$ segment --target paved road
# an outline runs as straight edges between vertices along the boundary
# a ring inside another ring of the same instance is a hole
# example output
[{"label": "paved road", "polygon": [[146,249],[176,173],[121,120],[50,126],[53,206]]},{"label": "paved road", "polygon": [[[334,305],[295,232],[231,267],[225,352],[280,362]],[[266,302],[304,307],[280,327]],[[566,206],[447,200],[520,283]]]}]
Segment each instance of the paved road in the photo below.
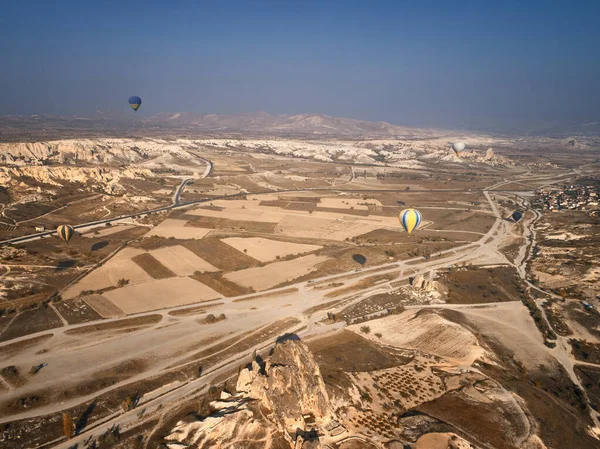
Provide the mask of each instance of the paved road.
[{"label": "paved road", "polygon": [[[180,199],[181,194],[186,186],[199,178],[186,178],[181,183],[176,190],[172,198],[172,204],[166,206],[132,214],[123,215],[116,217],[89,222],[72,226],[77,230],[83,230],[85,229],[129,219],[136,217],[142,217],[151,214],[170,210],[174,208],[182,206]],[[56,234],[55,230],[50,230],[42,232],[27,235],[6,240],[0,242],[0,246],[8,244],[22,243],[32,241]],[[207,163],[207,169],[200,177],[200,179],[208,176],[212,172],[213,166],[212,162],[206,159],[195,156]],[[182,204],[186,207],[190,202]],[[208,200],[202,200],[198,202],[203,202]]]},{"label": "paved road", "polygon": [[[214,313],[227,312],[228,319],[207,330],[207,326],[198,326],[195,315],[173,317],[168,315],[169,311],[195,308],[196,304],[136,315],[162,314],[163,319],[160,323],[133,333],[124,338],[97,341],[93,338],[89,341],[82,337],[70,337],[66,332],[89,324],[70,326],[52,330],[62,352],[46,369],[49,374],[55,365],[63,364],[63,369],[69,368],[74,370],[70,377],[85,378],[86,373],[98,368],[91,365],[102,363],[101,354],[106,354],[111,365],[142,356],[154,342],[160,361],[154,368],[107,388],[108,391],[128,383],[138,382],[146,378],[164,371],[168,365],[184,361],[197,348],[190,339],[191,335],[199,339],[221,330],[228,330],[240,335],[249,330],[255,330],[284,317],[293,316],[300,318],[300,323],[291,330],[305,327],[301,332],[302,337],[330,331],[336,328],[317,324],[325,314],[324,310],[307,317],[302,310],[323,303],[323,291],[313,288],[318,284],[352,276],[352,284],[374,274],[394,273],[399,275],[393,282],[435,269],[470,261],[481,263],[505,263],[506,259],[498,251],[498,244],[511,231],[500,215],[497,207],[488,192],[512,181],[506,180],[482,190],[496,219],[492,227],[476,242],[441,252],[442,258],[433,257],[427,261],[420,257],[400,262],[394,262],[360,271],[326,276],[309,283],[302,283],[266,292],[275,292],[294,287],[299,290],[292,295],[245,302],[237,301],[257,294],[218,300],[224,304],[214,308]],[[272,345],[270,341],[232,356],[204,373],[202,377],[172,386],[171,391],[157,397],[143,398],[138,408],[126,413],[116,412],[101,422],[94,423],[69,442],[59,442],[55,447],[61,449],[71,447],[91,436],[97,436],[113,425],[119,425],[122,429],[133,423],[138,423],[145,420],[137,415],[140,410],[145,409],[146,416],[155,416],[181,400],[187,400],[204,392],[213,380],[234,369],[254,351]],[[0,418],[0,423],[55,412],[89,400],[104,392],[104,390],[84,397],[27,411],[18,415]],[[337,298],[352,302],[359,302],[364,297],[390,288],[390,281]],[[162,210],[210,201],[217,198],[172,205]],[[24,351],[18,358],[28,361],[33,356]],[[290,190],[340,191],[344,188]],[[379,190],[375,189],[369,191],[405,192],[398,189]],[[48,385],[53,385],[56,377],[49,376]],[[188,346],[192,343],[192,349],[182,350],[184,342]],[[40,384],[35,388],[42,388],[44,380],[40,377]],[[364,192],[369,190],[360,189],[347,191]],[[67,349],[74,344],[79,345],[76,349]],[[220,198],[240,196],[236,194],[224,196]],[[29,339],[36,335],[29,335],[23,339]],[[166,319],[171,323],[165,327]],[[7,343],[13,343],[21,339],[16,339]],[[113,353],[118,347],[118,355]]]}]

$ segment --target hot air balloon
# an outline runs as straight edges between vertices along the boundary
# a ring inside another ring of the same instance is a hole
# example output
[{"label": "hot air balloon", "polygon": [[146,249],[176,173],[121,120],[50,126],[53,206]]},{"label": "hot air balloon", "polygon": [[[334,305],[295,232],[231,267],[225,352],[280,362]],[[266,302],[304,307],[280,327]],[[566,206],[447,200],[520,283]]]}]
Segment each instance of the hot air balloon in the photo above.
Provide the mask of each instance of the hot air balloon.
[{"label": "hot air balloon", "polygon": [[457,155],[459,154],[457,153],[464,151],[465,147],[465,143],[461,142],[456,142],[452,144],[452,148]]},{"label": "hot air balloon", "polygon": [[72,226],[68,225],[62,225],[58,227],[56,231],[59,238],[68,243],[69,241],[72,237],[74,233],[74,230]]},{"label": "hot air balloon", "polygon": [[410,234],[419,226],[422,221],[422,215],[418,210],[414,209],[403,209],[400,213],[398,218],[400,223],[405,230]]},{"label": "hot air balloon", "polygon": [[523,214],[521,211],[514,211],[511,216],[512,219],[516,222],[517,222],[522,218]]},{"label": "hot air balloon", "polygon": [[142,101],[140,97],[136,96],[133,96],[129,98],[129,104],[131,108],[135,111],[137,111],[141,105]]}]

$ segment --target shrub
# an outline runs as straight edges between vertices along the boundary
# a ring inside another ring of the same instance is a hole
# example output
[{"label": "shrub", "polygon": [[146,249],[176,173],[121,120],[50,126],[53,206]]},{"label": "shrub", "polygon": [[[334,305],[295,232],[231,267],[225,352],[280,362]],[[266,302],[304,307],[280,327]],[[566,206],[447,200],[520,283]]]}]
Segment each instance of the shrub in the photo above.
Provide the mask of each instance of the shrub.
[{"label": "shrub", "polygon": [[119,287],[122,287],[128,284],[129,284],[129,280],[124,278],[120,278],[117,283]]},{"label": "shrub", "polygon": [[360,331],[365,334],[371,333],[369,332],[371,331],[370,327],[365,325],[360,327]]},{"label": "shrub", "polygon": [[382,334],[378,332],[378,333],[373,334],[378,338],[381,338],[382,336]]}]

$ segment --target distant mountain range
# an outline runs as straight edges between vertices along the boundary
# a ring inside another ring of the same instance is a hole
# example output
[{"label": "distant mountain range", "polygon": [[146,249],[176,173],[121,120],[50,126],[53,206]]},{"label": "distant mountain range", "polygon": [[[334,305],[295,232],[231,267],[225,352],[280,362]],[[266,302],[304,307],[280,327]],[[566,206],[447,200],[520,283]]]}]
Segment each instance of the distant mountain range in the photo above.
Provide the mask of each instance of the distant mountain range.
[{"label": "distant mountain range", "polygon": [[144,122],[150,125],[160,124],[164,126],[209,132],[246,132],[279,135],[302,135],[307,136],[359,138],[383,138],[398,137],[403,138],[430,137],[449,133],[445,131],[395,125],[384,122],[373,122],[353,119],[334,117],[318,114],[274,115],[262,112],[232,115],[202,115],[186,113],[163,114],[146,119]]},{"label": "distant mountain range", "polygon": [[[387,123],[335,117],[319,114],[273,115],[263,112],[228,115],[182,113],[166,113],[148,117],[141,114],[106,114],[100,111],[93,117],[36,115],[22,116],[0,116],[0,141],[33,141],[74,138],[129,137],[220,137],[225,136],[240,137],[296,137],[303,138],[388,139],[392,138],[413,139],[442,137],[463,138],[494,135],[498,137],[509,137],[499,129],[495,131],[455,131],[442,129],[409,127]],[[519,136],[564,138],[574,136],[600,136],[600,122],[586,122],[561,126],[549,123],[544,126],[528,127],[510,134]]]},{"label": "distant mountain range", "polygon": [[237,137],[248,136],[270,136],[314,138],[405,138],[409,139],[438,137],[448,135],[450,131],[394,125],[384,122],[374,122],[315,114],[279,115],[258,112],[253,113],[230,115],[204,115],[188,113],[170,113],[147,117],[132,115],[121,118],[100,114],[93,118],[42,115],[20,116],[3,116],[0,121],[0,141],[39,140],[92,137],[154,137],[187,136],[195,137],[232,135]]}]

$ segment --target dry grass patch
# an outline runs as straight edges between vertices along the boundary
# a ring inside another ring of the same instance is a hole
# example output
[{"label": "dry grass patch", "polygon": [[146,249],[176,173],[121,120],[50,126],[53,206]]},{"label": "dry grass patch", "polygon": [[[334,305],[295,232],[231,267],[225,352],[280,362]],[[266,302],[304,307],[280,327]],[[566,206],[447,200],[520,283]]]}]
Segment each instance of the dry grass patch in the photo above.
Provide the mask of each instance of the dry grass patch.
[{"label": "dry grass patch", "polygon": [[258,238],[250,237],[248,238],[236,237],[222,239],[223,242],[244,253],[262,262],[267,262],[284,257],[289,255],[307,253],[321,249],[321,246],[304,244],[279,241],[263,238]]},{"label": "dry grass patch", "polygon": [[189,226],[196,226],[201,228],[218,229],[241,230],[260,233],[273,233],[277,223],[272,222],[252,221],[236,220],[218,217],[200,216],[190,217]]},{"label": "dry grass patch", "polygon": [[176,277],[165,279],[158,279],[139,284],[131,285],[104,293],[104,295],[127,314],[137,313],[212,300],[222,297],[219,293],[199,282],[188,277]]},{"label": "dry grass patch", "polygon": [[156,314],[132,318],[128,318],[110,322],[102,322],[97,324],[79,327],[72,329],[65,330],[65,334],[70,335],[85,335],[99,331],[124,329],[133,327],[148,326],[155,324],[161,321],[162,317],[163,316]]},{"label": "dry grass patch", "polygon": [[276,262],[263,267],[257,267],[226,274],[225,277],[231,281],[247,287],[251,287],[258,291],[269,289],[275,286],[298,278],[316,270],[316,265],[328,259],[323,256],[308,255],[290,261]]},{"label": "dry grass patch", "polygon": [[94,294],[83,297],[83,300],[100,315],[104,318],[111,318],[120,316],[125,315],[123,311],[107,299],[101,295],[97,294]]},{"label": "dry grass patch", "polygon": [[187,221],[168,218],[146,234],[146,237],[150,237],[155,236],[168,238],[173,237],[179,239],[201,239],[209,233],[212,230],[188,225]]},{"label": "dry grass patch", "polygon": [[163,279],[177,276],[174,273],[163,265],[150,254],[148,253],[144,253],[133,257],[132,261],[139,265],[145,271],[154,279]]},{"label": "dry grass patch", "polygon": [[219,269],[225,271],[235,271],[256,266],[261,263],[253,258],[235,249],[216,238],[207,238],[197,241],[187,241],[182,244],[187,248],[198,256]]},{"label": "dry grass patch", "polygon": [[77,324],[92,321],[101,320],[102,316],[86,303],[83,299],[75,298],[75,299],[57,302],[54,306],[63,318],[70,324]]},{"label": "dry grass patch", "polygon": [[222,272],[206,273],[197,272],[190,277],[202,283],[226,297],[232,297],[256,292],[251,288],[241,286],[224,278]]},{"label": "dry grass patch", "polygon": [[51,338],[53,334],[48,333],[43,335],[20,341],[15,343],[11,343],[4,346],[0,347],[0,357],[2,360],[6,360],[13,356],[18,354]]},{"label": "dry grass patch", "polygon": [[241,302],[250,301],[258,299],[262,299],[270,297],[277,297],[282,296],[293,293],[298,292],[298,288],[290,288],[288,289],[287,289],[275,292],[265,293],[267,294],[256,295],[248,297],[236,299],[232,302]]},{"label": "dry grass patch", "polygon": [[192,315],[201,314],[205,312],[209,309],[224,304],[223,302],[215,302],[217,303],[204,304],[200,306],[177,310],[170,311],[168,314],[172,316],[187,316]]},{"label": "dry grass patch", "polygon": [[197,271],[206,272],[218,271],[218,269],[202,259],[185,247],[180,245],[173,246],[165,247],[151,251],[151,255],[159,261],[163,265],[174,273],[179,276],[188,276],[193,274]]},{"label": "dry grass patch", "polygon": [[62,322],[56,313],[51,308],[43,306],[37,309],[24,311],[18,314],[7,328],[0,336],[0,341],[7,341],[12,339],[63,326]]},{"label": "dry grass patch", "polygon": [[396,279],[399,275],[396,273],[390,273],[379,275],[371,276],[360,281],[350,286],[340,289],[332,291],[326,294],[325,297],[331,298],[340,296],[349,293],[351,293],[357,290],[362,290],[374,286],[378,284]]}]

